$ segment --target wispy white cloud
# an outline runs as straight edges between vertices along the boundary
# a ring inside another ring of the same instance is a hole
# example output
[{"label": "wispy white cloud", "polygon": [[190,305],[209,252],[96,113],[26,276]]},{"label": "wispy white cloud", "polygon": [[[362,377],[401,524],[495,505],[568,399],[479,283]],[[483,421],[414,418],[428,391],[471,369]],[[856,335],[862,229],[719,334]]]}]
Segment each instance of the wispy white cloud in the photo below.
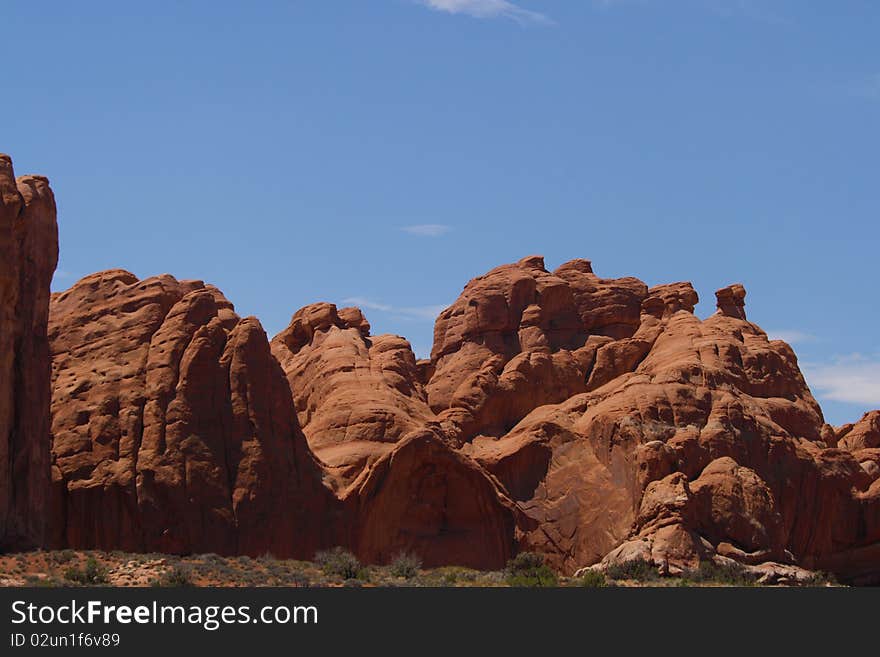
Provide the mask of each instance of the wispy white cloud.
[{"label": "wispy white cloud", "polygon": [[356,306],[362,309],[375,310],[385,312],[390,312],[393,308],[389,305],[376,302],[363,297],[351,297],[343,299],[343,303],[349,305]]},{"label": "wispy white cloud", "polygon": [[767,333],[770,340],[782,340],[790,344],[801,344],[818,341],[817,337],[811,334],[797,330],[791,329],[777,329],[779,330],[768,329]]},{"label": "wispy white cloud", "polygon": [[432,321],[448,306],[444,304],[417,306],[412,306],[400,307],[391,305],[362,297],[349,297],[342,300],[344,304],[357,306],[363,309],[376,311],[390,314],[399,318],[415,320],[427,320]]},{"label": "wispy white cloud", "polygon": [[858,353],[834,359],[831,363],[803,363],[802,368],[808,383],[818,397],[835,401],[880,406],[880,355],[868,356]]},{"label": "wispy white cloud", "polygon": [[421,224],[419,225],[415,225],[405,226],[401,228],[404,232],[423,237],[439,237],[451,231],[452,227],[447,225],[439,224]]},{"label": "wispy white cloud", "polygon": [[521,24],[533,23],[546,24],[554,23],[550,18],[541,13],[525,9],[507,0],[417,0],[422,4],[435,10],[453,14],[462,14],[477,18],[505,18],[513,20]]},{"label": "wispy white cloud", "polygon": [[398,313],[405,317],[410,317],[416,319],[424,319],[433,321],[444,310],[448,307],[448,304],[439,304],[435,305],[431,305],[415,307],[406,307],[397,309]]}]

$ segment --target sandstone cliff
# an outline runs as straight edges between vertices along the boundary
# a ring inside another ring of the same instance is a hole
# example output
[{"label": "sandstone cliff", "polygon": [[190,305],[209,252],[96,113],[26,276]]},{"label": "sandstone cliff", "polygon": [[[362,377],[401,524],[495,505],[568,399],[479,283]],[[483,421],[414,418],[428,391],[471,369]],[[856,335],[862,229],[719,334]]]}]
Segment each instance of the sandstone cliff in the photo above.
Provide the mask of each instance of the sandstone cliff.
[{"label": "sandstone cliff", "polygon": [[47,180],[39,176],[25,176],[15,179],[11,159],[0,153],[0,549],[38,546],[44,543],[49,511],[49,424],[50,366],[46,331],[50,285],[58,257],[58,244],[55,201]]},{"label": "sandstone cliff", "polygon": [[256,318],[240,318],[218,289],[198,281],[179,281],[167,275],[141,281],[128,272],[116,270],[85,277],[64,293],[53,295],[49,327],[53,364],[52,476],[54,489],[53,545],[142,551],[242,553],[310,557],[318,547],[332,541],[337,509],[299,427],[286,379],[277,361],[272,357],[265,333]]},{"label": "sandstone cliff", "polygon": [[[437,541],[466,527],[474,538],[487,523],[501,531],[495,549],[483,536],[477,543],[496,567],[510,550],[542,551],[554,565],[569,573],[584,565],[644,558],[670,573],[695,568],[703,560],[732,558],[744,563],[781,562],[834,570],[844,577],[865,577],[877,570],[879,483],[877,413],[837,430],[827,426],[787,343],[772,340],[746,317],[744,286],[735,284],[717,291],[718,312],[704,321],[693,314],[699,296],[688,282],[649,287],[635,278],[601,279],[586,260],[575,260],[549,272],[539,256],[497,268],[468,283],[458,300],[438,316],[430,362],[416,362],[407,342],[395,336],[373,336],[361,311],[317,303],[296,312],[289,327],[273,340],[273,350],[284,368],[310,445],[325,459],[341,499],[355,503],[350,516],[354,528],[373,515],[361,506],[369,478],[409,482],[405,490],[376,499],[384,519],[405,500],[434,500],[433,509],[381,530],[354,530],[349,543],[368,557],[387,558],[390,544],[431,552],[431,561],[461,562],[465,555]],[[405,448],[412,454],[442,453],[461,470],[444,476],[444,496],[430,494],[418,487],[428,476],[392,455]],[[464,480],[477,489],[470,497],[494,508],[480,512],[449,500]],[[408,446],[417,435],[422,448]]]}]

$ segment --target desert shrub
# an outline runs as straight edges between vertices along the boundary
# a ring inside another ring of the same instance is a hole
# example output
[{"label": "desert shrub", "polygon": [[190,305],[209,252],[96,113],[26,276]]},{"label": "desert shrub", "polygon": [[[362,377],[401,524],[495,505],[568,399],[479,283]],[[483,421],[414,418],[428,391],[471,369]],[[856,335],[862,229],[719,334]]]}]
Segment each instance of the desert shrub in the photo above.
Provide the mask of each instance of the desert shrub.
[{"label": "desert shrub", "polygon": [[215,553],[208,553],[200,555],[203,563],[208,564],[225,564],[227,560],[219,555]]},{"label": "desert shrub", "polygon": [[190,587],[195,585],[192,580],[190,570],[176,565],[175,567],[164,573],[158,578],[152,582],[152,586],[161,587]]},{"label": "desert shrub", "polygon": [[233,581],[237,576],[237,570],[225,561],[218,561],[213,567],[208,569],[207,572],[208,573],[222,581]]},{"label": "desert shrub", "polygon": [[589,588],[600,588],[608,586],[605,574],[599,571],[591,570],[587,570],[581,578],[577,581],[579,586]]},{"label": "desert shrub", "polygon": [[299,571],[295,571],[288,574],[286,578],[286,584],[293,587],[309,587],[311,583],[310,579],[307,574]]},{"label": "desert shrub", "polygon": [[257,586],[265,583],[265,574],[261,572],[253,570],[247,570],[239,573],[239,578],[245,583],[250,586]]},{"label": "desert shrub", "polygon": [[315,556],[315,560],[325,574],[339,576],[344,580],[357,579],[362,575],[364,570],[356,557],[350,552],[341,547],[336,547],[329,550],[318,552]]},{"label": "desert shrub", "polygon": [[74,558],[75,554],[74,550],[68,549],[67,549],[53,553],[51,558],[55,563],[59,564],[68,563]]},{"label": "desert shrub", "polygon": [[401,552],[394,559],[390,565],[389,569],[391,574],[396,577],[410,579],[416,576],[421,568],[422,562],[420,558],[416,555],[411,553]]},{"label": "desert shrub", "polygon": [[611,579],[618,580],[652,581],[659,578],[659,574],[653,564],[643,559],[635,559],[629,561],[613,564],[606,569],[606,576]]},{"label": "desert shrub", "polygon": [[265,565],[277,562],[278,560],[271,552],[267,551],[257,558],[256,561],[264,565]]},{"label": "desert shrub", "polygon": [[544,561],[543,556],[529,552],[522,552],[508,562],[505,572],[507,584],[513,587],[549,587],[556,586],[558,582],[556,574]]},{"label": "desert shrub", "polygon": [[834,574],[822,571],[815,571],[812,577],[803,583],[804,586],[812,586],[816,587],[827,586],[836,586],[839,584]]},{"label": "desert shrub", "polygon": [[107,570],[99,564],[95,558],[90,556],[87,560],[85,566],[81,569],[73,567],[68,568],[64,574],[65,579],[76,584],[87,585],[95,585],[107,583]]},{"label": "desert shrub", "polygon": [[50,578],[39,578],[34,582],[28,584],[40,588],[52,588],[61,586],[61,583],[57,580],[53,578],[49,577]]},{"label": "desert shrub", "polygon": [[476,577],[476,573],[464,568],[455,566],[446,566],[430,571],[430,575],[439,580],[439,583],[444,586],[453,586],[462,581],[473,581]]},{"label": "desert shrub", "polygon": [[734,586],[756,586],[758,576],[749,572],[743,567],[738,564],[719,564],[709,561],[703,561],[698,569],[687,574],[684,579],[700,583],[710,583]]}]

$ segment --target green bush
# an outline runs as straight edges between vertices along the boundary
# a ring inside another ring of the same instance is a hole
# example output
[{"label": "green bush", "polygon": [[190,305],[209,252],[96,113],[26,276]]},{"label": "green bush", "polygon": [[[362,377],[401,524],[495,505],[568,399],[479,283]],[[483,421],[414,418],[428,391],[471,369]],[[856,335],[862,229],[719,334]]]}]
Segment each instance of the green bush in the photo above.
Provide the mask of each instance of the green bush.
[{"label": "green bush", "polygon": [[75,555],[74,550],[66,549],[61,551],[54,553],[51,558],[55,563],[60,564],[67,563],[73,559]]},{"label": "green bush", "polygon": [[437,569],[431,573],[435,577],[439,578],[444,586],[453,586],[459,583],[471,583],[477,580],[479,573],[467,568],[456,566],[445,566]]},{"label": "green bush", "polygon": [[152,582],[152,586],[161,587],[191,587],[196,585],[192,580],[190,570],[176,565],[174,568],[166,572],[160,577]]},{"label": "green bush", "polygon": [[643,559],[636,559],[625,562],[614,564],[610,566],[606,569],[606,576],[611,579],[616,580],[633,580],[642,582],[655,580],[659,578],[659,574],[653,564]]},{"label": "green bush", "polygon": [[732,586],[756,586],[758,576],[750,573],[743,567],[737,564],[719,564],[709,561],[703,561],[698,569],[687,574],[684,578],[694,582],[721,584]]},{"label": "green bush", "polygon": [[405,552],[401,552],[395,558],[390,565],[389,571],[393,576],[408,579],[415,577],[418,573],[422,565],[422,561],[417,555]]},{"label": "green bush", "polygon": [[286,585],[294,587],[309,587],[311,583],[309,577],[305,573],[297,571],[289,573],[286,579]]},{"label": "green bush", "polygon": [[607,586],[606,576],[601,572],[588,569],[578,582],[579,586],[590,588],[601,588]]},{"label": "green bush", "polygon": [[77,584],[86,585],[95,585],[107,583],[107,570],[99,564],[95,558],[90,556],[87,560],[84,568],[80,569],[73,567],[68,568],[65,572],[64,576],[66,580]]},{"label": "green bush", "polygon": [[336,547],[329,550],[318,552],[315,556],[315,561],[321,568],[324,573],[328,575],[335,575],[340,577],[344,580],[359,579],[365,572],[357,558],[350,552],[341,547]]},{"label": "green bush", "polygon": [[513,587],[553,587],[559,583],[556,574],[544,561],[543,556],[529,552],[522,552],[508,562],[505,572],[507,584]]}]

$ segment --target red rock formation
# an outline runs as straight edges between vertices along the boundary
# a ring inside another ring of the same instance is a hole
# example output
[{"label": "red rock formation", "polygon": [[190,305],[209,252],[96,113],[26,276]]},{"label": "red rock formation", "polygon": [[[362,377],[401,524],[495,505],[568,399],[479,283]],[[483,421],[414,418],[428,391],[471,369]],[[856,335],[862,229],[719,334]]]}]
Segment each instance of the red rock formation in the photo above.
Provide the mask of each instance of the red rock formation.
[{"label": "red rock formation", "polygon": [[600,279],[586,260],[574,260],[549,273],[540,257],[529,257],[476,278],[437,320],[431,360],[417,362],[407,341],[397,336],[373,336],[361,311],[320,303],[302,308],[269,346],[256,319],[241,319],[217,290],[198,281],[177,281],[167,275],[142,281],[116,270],[88,277],[52,301],[54,474],[59,544],[173,551],[271,552],[308,556],[317,546],[344,543],[366,561],[385,562],[402,550],[419,552],[427,566],[448,563],[497,568],[519,549],[537,550],[563,571],[641,558],[670,573],[690,569],[705,560],[736,559],[774,577],[804,574],[796,565],[827,569],[858,582],[880,577],[880,444],[877,412],[837,430],[827,427],[787,343],[772,340],[745,316],[745,288],[736,284],[717,291],[718,312],[702,321],[693,314],[698,295],[688,282],[648,287],[636,279]]},{"label": "red rock formation", "polygon": [[858,423],[843,426],[836,430],[835,441],[838,447],[854,452],[866,449],[880,448],[880,409],[865,414]]},{"label": "red rock formation", "polygon": [[367,562],[384,564],[401,551],[417,552],[426,565],[457,564],[482,568],[502,566],[515,550],[516,508],[494,479],[467,456],[457,452],[443,438],[430,408],[412,350],[406,339],[389,335],[371,336],[369,324],[357,308],[338,309],[330,303],[310,304],[295,313],[288,328],[272,340],[272,350],[287,374],[301,424],[311,446],[333,479],[335,491],[346,511],[345,543]]},{"label": "red rock formation", "polygon": [[[594,391],[573,397],[559,406],[537,408],[509,434],[489,445],[479,445],[474,457],[499,476],[509,489],[527,479],[535,490],[519,502],[540,528],[525,535],[522,546],[543,551],[563,569],[592,562],[629,535],[629,541],[608,556],[612,560],[649,553],[656,564],[684,570],[717,553],[747,561],[790,558],[814,568],[837,562],[840,551],[880,541],[875,518],[876,492],[868,491],[869,480],[851,454],[822,447],[823,418],[798,369],[794,354],[785,342],[769,342],[764,332],[746,320],[742,304],[730,307],[728,289],[719,291],[719,313],[702,322],[684,307],[660,320],[646,314],[636,336],[602,346],[596,367],[602,363],[601,351],[644,334],[648,352],[641,361],[627,360]],[[548,464],[543,474],[532,460],[519,454],[526,449],[531,456],[539,452]],[[499,463],[525,462],[523,470],[499,469]],[[744,299],[744,289],[733,298]]]},{"label": "red rock formation", "polygon": [[340,495],[365,468],[387,454],[404,435],[423,426],[435,417],[427,405],[425,391],[420,382],[415,358],[408,342],[402,338],[390,335],[370,336],[370,326],[359,309],[353,308],[338,309],[330,303],[318,303],[305,307],[294,314],[289,327],[272,340],[272,350],[287,375],[301,425],[312,448],[333,475]]},{"label": "red rock formation", "polygon": [[455,451],[437,434],[425,429],[408,434],[388,453],[370,467],[355,483],[347,499],[353,521],[350,545],[362,559],[370,563],[387,563],[397,554],[404,551],[418,554],[426,566],[453,564],[485,569],[500,568],[516,551],[515,534],[517,526],[529,524],[493,477],[489,476],[470,458]]},{"label": "red rock formation", "polygon": [[[774,340],[745,318],[745,289],[737,284],[718,291],[718,313],[703,322],[692,314],[699,297],[688,282],[648,287],[635,279],[599,280],[587,261],[576,260],[548,273],[540,257],[529,257],[470,281],[459,299],[438,317],[431,360],[417,363],[402,338],[371,337],[361,312],[319,303],[297,312],[287,330],[273,340],[273,350],[286,371],[308,439],[338,479],[337,492],[353,516],[349,542],[367,559],[385,560],[396,549],[417,549],[433,562],[463,562],[466,552],[437,528],[439,521],[481,548],[486,560],[471,565],[500,565],[510,550],[510,522],[515,522],[516,548],[543,551],[554,565],[569,572],[584,564],[643,555],[671,571],[695,567],[701,560],[722,557],[752,563],[774,560],[820,566],[877,542],[872,467],[880,471],[880,449],[873,451],[871,421],[835,433],[826,427],[788,345]],[[432,497],[420,489],[423,461],[429,462],[441,494]],[[858,457],[824,446],[837,439],[860,450]],[[478,519],[502,533],[494,540],[477,527]],[[376,347],[388,340],[392,357],[379,360]],[[471,491],[461,499],[455,495],[461,487]]]},{"label": "red rock formation", "polygon": [[271,354],[266,336],[256,318],[240,319],[218,289],[198,281],[179,281],[166,275],[140,281],[127,271],[115,270],[87,276],[64,293],[53,295],[49,333],[53,359],[53,479],[56,491],[54,544],[72,547],[178,552],[207,552],[311,556],[317,548],[330,542],[337,510],[299,428],[284,373]]},{"label": "red rock formation", "polygon": [[[687,282],[646,288],[637,282],[600,282],[584,260],[566,264],[550,274],[537,256],[497,268],[467,285],[461,297],[438,318],[426,389],[448,438],[495,476],[530,521],[531,527],[520,526],[520,547],[544,552],[554,564],[565,570],[596,561],[628,539],[620,549],[630,555],[636,543],[663,567],[686,568],[714,555],[733,556],[745,562],[794,559],[812,566],[829,563],[843,550],[880,541],[873,527],[873,494],[868,488],[876,463],[871,453],[861,454],[862,464],[846,453],[822,448],[828,432],[788,344],[768,341],[765,333],[745,319],[745,289],[737,284],[717,291],[719,313],[703,322],[693,315],[697,294]],[[853,447],[872,447],[870,422],[840,434]],[[804,500],[797,490],[815,492]],[[633,307],[642,311],[634,323]]]},{"label": "red rock formation", "polygon": [[39,176],[25,176],[15,179],[11,159],[0,153],[0,549],[30,547],[43,544],[49,510],[49,422],[50,366],[46,332],[50,283],[58,260],[58,245],[55,200],[47,179]]},{"label": "red rock formation", "polygon": [[507,432],[532,409],[545,404],[558,403],[586,389],[586,380],[603,346],[611,341],[611,336],[630,336],[637,329],[640,304],[647,294],[647,287],[635,279],[605,280],[593,274],[589,261],[577,260],[564,264],[554,274],[545,270],[542,257],[534,256],[495,269],[469,283],[458,300],[437,318],[431,361],[432,374],[426,386],[429,403],[454,438],[462,444],[481,434],[498,436]]}]

